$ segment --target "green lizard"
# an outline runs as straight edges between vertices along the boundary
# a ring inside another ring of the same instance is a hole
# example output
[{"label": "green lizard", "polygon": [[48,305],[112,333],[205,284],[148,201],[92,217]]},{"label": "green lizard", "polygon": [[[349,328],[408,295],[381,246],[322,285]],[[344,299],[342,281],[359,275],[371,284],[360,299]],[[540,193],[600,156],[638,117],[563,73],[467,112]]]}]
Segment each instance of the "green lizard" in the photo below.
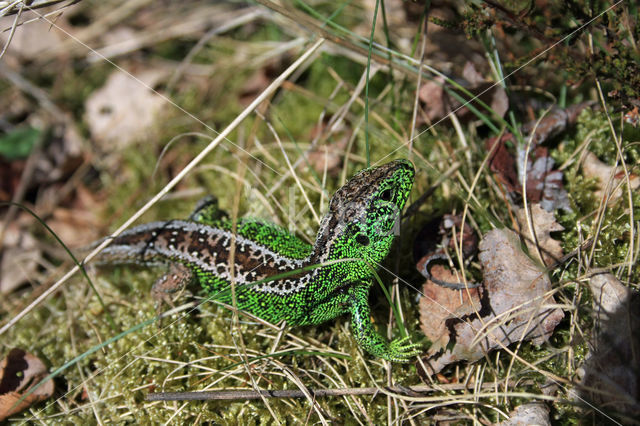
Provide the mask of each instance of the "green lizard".
[{"label": "green lizard", "polygon": [[[253,220],[240,220],[233,235],[231,221],[222,218],[214,202],[201,202],[189,219],[150,223],[132,228],[114,239],[100,255],[99,263],[172,263],[170,271],[156,282],[152,291],[155,298],[163,299],[192,280],[197,281],[206,294],[228,303],[232,301],[231,281],[235,279],[235,297],[238,308],[274,323],[284,320],[291,325],[308,325],[321,323],[350,312],[352,332],[359,346],[373,355],[390,361],[405,362],[419,353],[418,345],[410,344],[403,338],[389,342],[376,332],[371,322],[368,296],[375,269],[388,253],[394,237],[394,230],[411,189],[415,172],[411,163],[405,160],[397,160],[378,167],[365,169],[350,179],[331,199],[328,212],[322,220],[315,244],[311,246],[277,226]],[[234,257],[230,254],[233,239],[235,246]]]}]

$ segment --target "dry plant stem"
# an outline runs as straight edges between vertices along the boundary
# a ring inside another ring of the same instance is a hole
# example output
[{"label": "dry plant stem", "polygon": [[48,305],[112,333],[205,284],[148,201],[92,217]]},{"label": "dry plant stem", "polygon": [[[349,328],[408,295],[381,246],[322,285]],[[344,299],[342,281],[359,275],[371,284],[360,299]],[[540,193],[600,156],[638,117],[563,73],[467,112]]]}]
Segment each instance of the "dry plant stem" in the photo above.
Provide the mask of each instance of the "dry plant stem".
[{"label": "dry plant stem", "polygon": [[[384,390],[391,396],[402,395],[407,395],[419,398],[421,393],[445,391],[452,391],[470,389],[491,389],[495,386],[491,383],[485,383],[480,386],[459,384],[441,384],[436,387],[428,385],[375,387],[335,389],[301,390],[264,390],[260,391],[238,390],[205,391],[195,392],[164,392],[148,393],[146,401],[167,401],[200,400],[206,401],[213,400],[243,400],[267,398],[298,398],[342,396],[365,395],[374,395]],[[452,395],[456,397],[461,397],[461,395]]]},{"label": "dry plant stem", "polygon": [[453,173],[457,171],[461,164],[460,162],[454,162],[445,172],[440,174],[438,180],[431,186],[417,199],[409,206],[406,208],[404,213],[402,217],[403,225],[412,216],[417,213],[421,205],[425,203],[428,198],[437,190],[444,181],[450,178]]},{"label": "dry plant stem", "polygon": [[[7,5],[2,9],[0,11],[0,17],[17,13],[19,14],[25,7],[29,10],[38,8],[47,7],[54,5],[58,3],[64,2],[66,0],[16,0]],[[70,0],[69,4],[63,6],[61,7],[66,7],[79,2],[81,0]],[[15,6],[19,7],[18,11],[15,10]]]},{"label": "dry plant stem", "polygon": [[[23,77],[0,62],[0,75],[2,75],[21,91],[35,98],[42,107],[46,110],[57,120],[64,123],[68,122],[62,111],[51,101],[45,91],[34,85]],[[12,199],[13,202],[21,202],[23,195],[36,163],[38,159],[40,148],[43,142],[43,136],[41,136],[33,149],[22,174],[19,186],[16,190]],[[16,206],[11,206],[0,226],[0,248],[4,239],[4,233],[9,223],[17,210]]]},{"label": "dry plant stem", "polygon": [[288,167],[290,172],[302,194],[304,199],[306,203],[313,215],[317,223],[320,224],[321,220],[314,208],[294,168],[275,129],[273,127],[270,122],[266,121],[267,126],[273,135],[277,143],[281,150],[284,159]]},{"label": "dry plant stem", "polygon": [[[109,32],[111,27],[121,23],[129,16],[142,8],[151,4],[155,0],[128,0],[113,8],[103,16],[86,27],[81,29],[75,33],[75,38],[87,43]],[[57,46],[50,50],[44,53],[42,57],[37,60],[41,62],[47,62],[62,54],[73,55],[74,49],[76,49],[75,44],[73,39],[68,39],[63,41]]]},{"label": "dry plant stem", "polygon": [[[422,73],[418,73],[418,77],[416,85],[411,125],[409,140],[409,145],[408,149],[409,153],[409,160],[412,160],[413,144],[415,137],[416,124],[419,105],[419,95],[422,79]],[[421,33],[420,57],[419,68],[420,70],[424,64],[424,54],[426,46],[428,23],[428,10],[426,10],[423,19],[423,27]]]},{"label": "dry plant stem", "polygon": [[295,375],[287,366],[282,366],[283,370],[285,374],[289,379],[293,381],[303,395],[303,397],[307,399],[311,405],[313,409],[317,414],[320,420],[323,425],[328,426],[329,424],[323,415],[322,410],[317,401],[315,397],[310,389],[306,387],[300,378]]},{"label": "dry plant stem", "polygon": [[[318,357],[319,362],[321,362],[325,368],[333,373],[336,379],[328,375],[326,377],[337,387],[347,388],[348,387],[344,379],[344,373],[338,373],[333,363],[328,361],[325,357]],[[355,410],[351,407],[350,400],[355,404],[359,411],[366,420],[369,425],[374,425],[374,424],[359,398],[354,395],[345,395],[343,399],[355,417]],[[344,362],[343,367],[348,370],[348,363]]]},{"label": "dry plant stem", "polygon": [[[284,80],[304,62],[324,43],[325,39],[320,38],[314,44],[275,80],[244,110],[206,147],[160,191],[111,235],[116,237],[137,220],[158,201],[173,188],[221,142],[250,114],[281,85]],[[4,333],[35,307],[50,295],[79,270],[79,266],[74,266],[71,270],[28,306],[14,317],[0,329],[0,336]],[[98,253],[110,244],[111,239],[107,239],[98,246],[85,258],[84,262],[88,262]]]},{"label": "dry plant stem", "polygon": [[546,267],[538,240],[537,235],[534,230],[533,220],[530,213],[531,212],[527,197],[527,165],[531,148],[535,134],[539,124],[540,124],[546,115],[546,114],[550,112],[550,108],[544,111],[540,118],[536,123],[527,142],[523,164],[522,179],[521,185],[522,189],[523,206],[527,223],[527,225],[531,240],[533,241],[536,248],[536,251],[540,264]]},{"label": "dry plant stem", "polygon": [[[599,96],[609,124],[610,129],[616,145],[617,154],[623,169],[625,177],[628,201],[629,203],[629,223],[631,232],[635,229],[634,224],[634,217],[633,202],[630,179],[630,174],[623,156],[621,144],[622,132],[620,133],[620,137],[617,136],[610,116],[606,108],[605,101],[600,82],[596,78],[596,84]],[[629,250],[627,255],[628,263],[628,274],[629,280],[632,273],[634,262],[633,258],[634,248],[634,240],[633,235],[629,239]],[[590,35],[590,41],[591,39],[591,33]]]},{"label": "dry plant stem", "polygon": [[238,17],[229,21],[221,26],[213,28],[206,33],[187,54],[173,73],[167,84],[167,92],[170,93],[172,92],[176,82],[181,78],[184,72],[195,56],[213,37],[226,32],[237,27],[245,25],[265,15],[265,11],[258,9],[245,13],[244,13]]},{"label": "dry plant stem", "polygon": [[42,107],[55,117],[54,118],[62,122],[67,122],[64,112],[53,103],[46,92],[29,81],[19,74],[7,67],[4,63],[0,62],[0,75],[4,76],[9,81],[20,90],[29,95],[35,98]]},{"label": "dry plant stem", "polygon": [[25,4],[21,4],[17,14],[11,27],[11,29],[9,35],[0,55],[0,59],[3,59],[2,58],[6,52],[12,40],[16,30],[18,22],[22,14],[23,9]]}]

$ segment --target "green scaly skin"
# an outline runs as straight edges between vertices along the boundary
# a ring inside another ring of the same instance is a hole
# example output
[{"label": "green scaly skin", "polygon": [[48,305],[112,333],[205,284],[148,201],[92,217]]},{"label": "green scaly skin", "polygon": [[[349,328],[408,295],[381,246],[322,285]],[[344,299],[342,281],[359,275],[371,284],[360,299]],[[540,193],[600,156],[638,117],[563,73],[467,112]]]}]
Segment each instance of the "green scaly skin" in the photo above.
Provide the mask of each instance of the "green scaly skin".
[{"label": "green scaly skin", "polygon": [[[411,189],[415,172],[411,163],[405,160],[397,160],[379,167],[363,170],[350,179],[331,199],[328,212],[323,219],[315,244],[311,246],[278,226],[253,220],[242,220],[237,225],[235,234],[231,233],[232,223],[221,216],[214,202],[201,203],[189,219],[150,223],[136,227],[120,235],[101,254],[100,263],[133,262],[147,264],[163,262],[173,264],[173,268],[154,285],[154,296],[162,299],[194,278],[208,295],[228,303],[232,303],[231,280],[235,279],[236,307],[273,323],[285,320],[289,325],[308,325],[322,323],[349,312],[353,334],[360,347],[371,354],[389,361],[406,362],[419,353],[418,345],[406,344],[406,338],[389,342],[377,333],[372,325],[368,297],[375,269],[388,253],[394,238],[394,230]],[[233,271],[229,270],[231,241],[235,240]]]}]

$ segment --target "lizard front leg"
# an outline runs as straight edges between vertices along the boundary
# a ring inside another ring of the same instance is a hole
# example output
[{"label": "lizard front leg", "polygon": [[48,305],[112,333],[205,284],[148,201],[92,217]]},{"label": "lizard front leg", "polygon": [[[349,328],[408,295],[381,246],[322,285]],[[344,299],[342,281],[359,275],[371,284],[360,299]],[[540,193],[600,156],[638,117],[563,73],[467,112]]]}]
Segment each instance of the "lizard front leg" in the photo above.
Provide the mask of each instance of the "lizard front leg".
[{"label": "lizard front leg", "polygon": [[368,300],[369,290],[369,286],[365,284],[360,284],[349,289],[349,307],[351,314],[351,324],[353,335],[359,346],[371,354],[389,361],[398,362],[409,362],[411,358],[421,353],[418,344],[406,344],[408,337],[400,338],[389,342],[379,334],[375,330],[371,322],[370,311]]},{"label": "lizard front leg", "polygon": [[159,315],[162,304],[165,303],[172,307],[174,306],[172,298],[173,295],[183,290],[192,279],[193,275],[191,271],[184,265],[180,263],[172,263],[167,273],[158,278],[152,287],[151,292],[152,297],[156,303],[156,310]]}]

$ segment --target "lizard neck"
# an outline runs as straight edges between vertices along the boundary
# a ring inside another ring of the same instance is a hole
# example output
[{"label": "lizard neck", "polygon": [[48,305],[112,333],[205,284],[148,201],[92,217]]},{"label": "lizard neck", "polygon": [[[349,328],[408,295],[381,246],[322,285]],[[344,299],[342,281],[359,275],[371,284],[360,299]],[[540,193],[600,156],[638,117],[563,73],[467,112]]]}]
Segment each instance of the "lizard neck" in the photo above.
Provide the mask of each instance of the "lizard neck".
[{"label": "lizard neck", "polygon": [[331,255],[331,249],[337,237],[343,229],[344,225],[339,219],[338,216],[329,212],[323,218],[311,253],[305,263],[308,265],[320,264],[332,260]]}]

